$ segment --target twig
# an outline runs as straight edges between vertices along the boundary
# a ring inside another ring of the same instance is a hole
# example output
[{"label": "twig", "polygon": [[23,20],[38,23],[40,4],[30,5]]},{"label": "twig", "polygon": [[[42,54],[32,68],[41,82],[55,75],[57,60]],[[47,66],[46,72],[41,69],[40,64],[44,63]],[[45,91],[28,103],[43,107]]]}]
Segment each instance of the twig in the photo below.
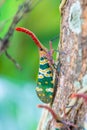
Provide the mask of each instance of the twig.
[{"label": "twig", "polygon": [[15,65],[19,70],[22,70],[22,68],[13,57],[10,56],[6,50],[5,53],[8,59],[10,59]]},{"label": "twig", "polygon": [[17,67],[18,68],[20,68],[16,61],[9,55],[8,56],[7,49],[9,45],[10,38],[11,38],[14,32],[16,26],[19,21],[23,18],[24,14],[29,13],[27,12],[31,12],[31,11],[35,6],[36,8],[36,5],[42,0],[25,0],[25,2],[21,5],[19,7],[16,13],[10,26],[8,30],[3,39],[0,38],[0,56],[4,51],[6,55]]}]

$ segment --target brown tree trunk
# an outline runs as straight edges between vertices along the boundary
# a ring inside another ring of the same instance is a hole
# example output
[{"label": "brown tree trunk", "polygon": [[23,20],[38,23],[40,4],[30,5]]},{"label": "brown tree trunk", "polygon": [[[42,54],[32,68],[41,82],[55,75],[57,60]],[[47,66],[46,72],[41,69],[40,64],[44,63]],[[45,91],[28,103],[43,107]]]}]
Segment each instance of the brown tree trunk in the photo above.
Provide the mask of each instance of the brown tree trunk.
[{"label": "brown tree trunk", "polygon": [[[61,64],[61,68],[59,78],[58,83],[56,83],[57,90],[54,101],[52,105],[52,108],[55,113],[60,116],[63,120],[67,120],[67,122],[71,122],[77,126],[77,128],[71,127],[68,128],[71,130],[75,129],[79,130],[84,128],[87,129],[87,105],[82,98],[71,98],[71,94],[76,93],[87,93],[87,0],[66,0],[61,12],[62,16],[61,22],[60,33],[60,44],[59,51],[61,52],[59,56]],[[41,119],[41,121],[39,125],[38,130],[55,130],[55,128],[59,128],[59,126],[61,130],[61,126],[57,121],[55,125],[55,121],[52,119],[51,121],[51,116],[45,116],[45,119],[44,116],[47,110],[43,110],[45,111]]]}]

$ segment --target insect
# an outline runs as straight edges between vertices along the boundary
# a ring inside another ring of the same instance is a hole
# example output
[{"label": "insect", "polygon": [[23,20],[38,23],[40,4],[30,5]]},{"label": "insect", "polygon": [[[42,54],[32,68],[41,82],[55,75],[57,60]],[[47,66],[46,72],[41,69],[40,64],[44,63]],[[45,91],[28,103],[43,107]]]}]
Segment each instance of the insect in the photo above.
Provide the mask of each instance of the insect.
[{"label": "insect", "polygon": [[[76,102],[80,101],[77,99],[82,97],[86,102],[86,97],[85,93],[87,93],[87,87],[83,87],[83,88],[79,90],[76,94],[72,94],[71,96],[72,100],[71,98],[70,102],[68,106],[73,106],[77,103]],[[71,111],[72,107],[68,107],[70,108],[66,108],[65,113],[67,114]],[[82,99],[79,103],[79,105],[77,107],[76,111],[78,111],[83,102]]]},{"label": "insect", "polygon": [[[64,129],[66,130],[70,130],[71,127],[77,129],[75,128],[79,128],[78,125],[75,124],[71,122],[64,118],[64,120],[62,116],[62,118],[54,112],[52,108],[46,105],[38,105],[38,108],[43,108],[48,110],[52,116],[54,120],[54,125],[53,125],[55,128],[55,130],[63,130],[61,129],[65,130]],[[52,120],[51,119],[51,121],[52,121]]]},{"label": "insect", "polygon": [[47,48],[44,47],[40,42],[33,32],[27,29],[20,27],[16,28],[17,31],[23,32],[29,35],[33,40],[38,47],[39,48],[40,62],[38,77],[37,85],[36,90],[36,92],[41,101],[45,103],[51,103],[53,99],[54,89],[54,85],[53,80],[54,82],[53,77],[53,68],[52,70],[53,64],[52,66],[53,62],[52,57],[53,50],[49,51],[48,52]]}]

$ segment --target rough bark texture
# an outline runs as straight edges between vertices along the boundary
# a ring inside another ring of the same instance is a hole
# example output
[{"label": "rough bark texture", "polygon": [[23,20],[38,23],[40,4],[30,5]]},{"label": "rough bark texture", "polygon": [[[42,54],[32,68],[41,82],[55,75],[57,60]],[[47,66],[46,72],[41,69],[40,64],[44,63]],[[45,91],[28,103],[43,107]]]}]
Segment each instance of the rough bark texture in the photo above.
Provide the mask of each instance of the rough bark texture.
[{"label": "rough bark texture", "polygon": [[[64,52],[59,54],[61,65],[61,69],[59,77],[59,81],[57,85],[57,90],[56,95],[54,101],[52,105],[52,109],[56,112],[56,114],[60,116],[63,120],[66,119],[70,122],[72,122],[78,126],[86,127],[87,123],[87,104],[81,98],[79,99],[71,99],[71,94],[76,93],[87,93],[87,0],[67,0],[65,4],[62,9],[61,29],[60,30],[60,49],[59,47],[60,52]],[[51,120],[47,118],[50,118],[51,117],[47,117],[45,121],[41,124],[44,124],[37,130],[55,130],[56,126],[58,128],[62,126],[60,124],[56,123],[56,125],[54,120]],[[70,106],[74,105],[74,107],[70,107],[68,108],[65,106]],[[80,128],[75,128],[78,130],[83,129],[79,127]],[[47,126],[47,127],[44,126],[46,122],[47,122]],[[74,128],[70,128],[70,130],[76,129]],[[47,119],[49,120],[48,122],[46,121]],[[66,116],[63,115],[67,114],[66,115]],[[41,117],[44,118],[44,117],[45,116]],[[86,126],[85,124],[86,121]]]}]

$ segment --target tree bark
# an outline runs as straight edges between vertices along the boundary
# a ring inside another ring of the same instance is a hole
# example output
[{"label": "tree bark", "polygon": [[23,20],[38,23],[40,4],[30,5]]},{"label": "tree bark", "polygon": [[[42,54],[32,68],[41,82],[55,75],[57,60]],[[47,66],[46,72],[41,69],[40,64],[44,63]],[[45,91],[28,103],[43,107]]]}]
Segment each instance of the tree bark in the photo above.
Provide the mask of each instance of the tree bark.
[{"label": "tree bark", "polygon": [[[57,87],[57,89],[54,101],[53,100],[52,108],[54,112],[64,120],[67,120],[67,122],[71,122],[77,126],[77,128],[71,127],[68,128],[71,130],[76,129],[74,130],[79,130],[84,128],[87,129],[87,105],[82,98],[73,98],[72,100],[71,95],[74,93],[87,93],[87,0],[66,0],[61,12],[62,16],[60,28],[60,43],[59,52],[61,52],[59,55],[60,60],[61,64],[61,68],[59,77],[55,87]],[[53,130],[60,129],[63,127],[59,124],[61,123],[55,123],[54,119],[51,120],[51,115],[48,114],[45,118],[45,120],[44,117],[44,113],[41,119],[41,124],[39,124],[38,130]],[[43,118],[44,120],[45,121],[43,123]]]}]

